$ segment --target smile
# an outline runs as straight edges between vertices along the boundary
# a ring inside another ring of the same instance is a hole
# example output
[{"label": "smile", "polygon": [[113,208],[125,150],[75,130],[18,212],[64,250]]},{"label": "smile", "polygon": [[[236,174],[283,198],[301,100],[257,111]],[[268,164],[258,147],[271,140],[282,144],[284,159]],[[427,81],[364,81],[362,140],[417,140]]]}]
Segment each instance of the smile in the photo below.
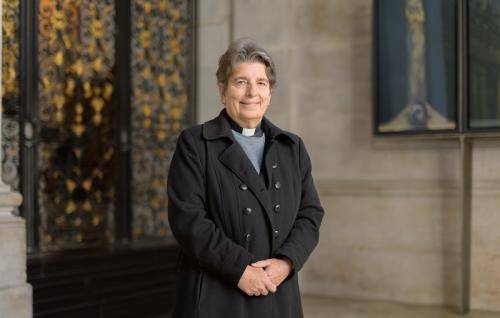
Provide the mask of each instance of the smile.
[{"label": "smile", "polygon": [[240,104],[247,105],[259,104],[259,102],[258,101],[254,102],[247,102],[241,101]]}]

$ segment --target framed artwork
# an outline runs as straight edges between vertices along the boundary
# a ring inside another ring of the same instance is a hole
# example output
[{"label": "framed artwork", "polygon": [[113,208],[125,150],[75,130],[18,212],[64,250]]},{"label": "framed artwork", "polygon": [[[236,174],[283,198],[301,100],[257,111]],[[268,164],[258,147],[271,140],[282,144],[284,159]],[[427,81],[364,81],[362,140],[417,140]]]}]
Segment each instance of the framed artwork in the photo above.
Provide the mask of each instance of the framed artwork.
[{"label": "framed artwork", "polygon": [[468,64],[469,68],[468,87],[468,94],[469,98],[468,103],[468,129],[473,131],[476,130],[496,130],[500,129],[500,1],[490,0],[468,0]]},{"label": "framed artwork", "polygon": [[457,43],[456,39],[457,11],[457,0],[378,0],[375,4],[375,21],[376,39],[375,58],[376,72],[375,133],[379,135],[388,134],[400,134],[444,132],[456,132],[458,128],[456,93],[457,73]]}]

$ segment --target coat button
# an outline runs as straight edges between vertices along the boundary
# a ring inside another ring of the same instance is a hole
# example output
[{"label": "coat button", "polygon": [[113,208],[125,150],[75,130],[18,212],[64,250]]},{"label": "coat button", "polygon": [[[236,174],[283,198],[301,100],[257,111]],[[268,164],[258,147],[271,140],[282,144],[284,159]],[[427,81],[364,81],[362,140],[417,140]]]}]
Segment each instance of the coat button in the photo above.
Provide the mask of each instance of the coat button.
[{"label": "coat button", "polygon": [[275,189],[277,189],[277,190],[281,188],[281,183],[278,181],[276,181],[274,185]]},{"label": "coat button", "polygon": [[276,161],[272,166],[273,169],[276,169],[278,167],[278,163]]},{"label": "coat button", "polygon": [[278,238],[279,234],[279,231],[278,230],[274,230],[273,233],[274,238]]},{"label": "coat button", "polygon": [[246,215],[248,215],[252,213],[252,209],[250,207],[246,207],[248,208],[243,209],[243,213]]},{"label": "coat button", "polygon": [[274,207],[274,212],[278,213],[280,210],[280,204],[276,204]]},{"label": "coat button", "polygon": [[249,242],[251,238],[251,234],[249,233],[245,235],[245,241],[248,242]]},{"label": "coat button", "polygon": [[246,184],[241,184],[240,187],[240,189],[244,191],[248,189],[248,188]]}]

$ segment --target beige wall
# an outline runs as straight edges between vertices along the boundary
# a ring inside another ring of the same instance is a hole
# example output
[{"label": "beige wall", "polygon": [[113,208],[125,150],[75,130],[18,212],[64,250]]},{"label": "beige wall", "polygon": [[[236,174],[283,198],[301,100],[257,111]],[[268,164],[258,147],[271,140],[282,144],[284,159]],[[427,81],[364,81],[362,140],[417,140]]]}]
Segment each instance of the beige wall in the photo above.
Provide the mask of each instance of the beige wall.
[{"label": "beige wall", "polygon": [[[372,0],[202,0],[199,7],[198,121],[202,122],[216,115],[221,108],[217,95],[214,76],[218,57],[226,48],[231,38],[250,36],[265,46],[275,59],[278,70],[278,82],[268,115],[277,124],[302,136],[313,160],[313,171],[326,211],[320,243],[301,273],[303,293],[327,295],[344,298],[378,299],[423,304],[457,304],[460,255],[460,214],[458,208],[457,180],[459,175],[458,143],[451,141],[415,141],[375,139],[372,134]],[[472,306],[476,308],[500,310],[500,251],[500,216],[498,212],[500,188],[500,166],[495,163],[499,157],[498,145],[482,144],[475,149],[473,219],[473,258]]]}]

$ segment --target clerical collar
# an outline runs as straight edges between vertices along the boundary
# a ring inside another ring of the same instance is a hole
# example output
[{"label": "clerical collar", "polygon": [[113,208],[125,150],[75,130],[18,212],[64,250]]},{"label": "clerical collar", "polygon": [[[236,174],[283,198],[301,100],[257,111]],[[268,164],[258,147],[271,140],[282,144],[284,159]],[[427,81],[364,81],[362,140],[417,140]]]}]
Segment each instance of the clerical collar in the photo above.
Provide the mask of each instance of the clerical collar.
[{"label": "clerical collar", "polygon": [[227,118],[232,130],[233,130],[245,136],[261,137],[263,135],[263,131],[261,127],[261,122],[254,128],[244,128],[240,127],[238,123],[236,123],[225,111],[226,118]]}]

